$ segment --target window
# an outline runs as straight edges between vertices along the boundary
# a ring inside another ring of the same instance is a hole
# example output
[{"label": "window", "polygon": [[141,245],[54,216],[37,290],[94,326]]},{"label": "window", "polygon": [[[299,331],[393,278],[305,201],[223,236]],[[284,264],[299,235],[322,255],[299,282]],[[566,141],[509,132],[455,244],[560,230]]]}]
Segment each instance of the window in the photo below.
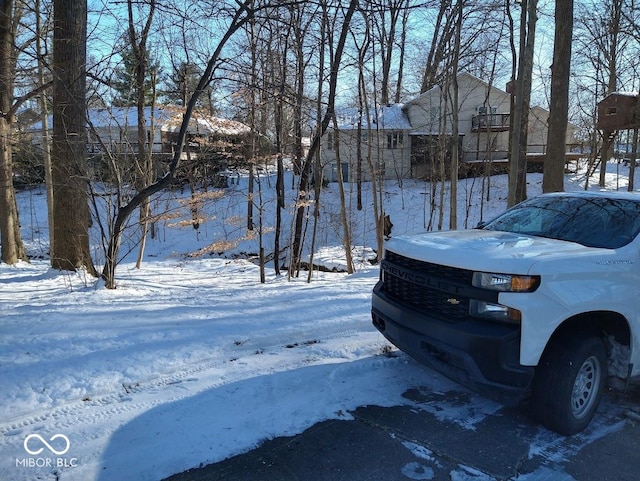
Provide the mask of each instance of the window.
[{"label": "window", "polygon": [[489,230],[511,232],[521,234],[562,240],[581,244],[588,247],[615,249],[622,247],[635,238],[640,230],[640,202],[634,199],[597,196],[559,194],[531,198],[513,207],[482,228]]},{"label": "window", "polygon": [[607,107],[606,110],[606,114],[607,116],[616,115],[617,113],[617,108],[615,107]]},{"label": "window", "polygon": [[327,137],[327,149],[329,150],[333,150],[334,140],[333,132],[328,132]]},{"label": "window", "polygon": [[387,134],[387,149],[393,149],[402,148],[403,144],[403,132],[393,132]]},{"label": "window", "polygon": [[496,107],[484,105],[483,106],[479,106],[476,110],[477,110],[478,114],[482,115],[491,114],[495,114],[497,110]]},{"label": "window", "polygon": [[364,143],[368,143],[369,139],[368,131],[363,131],[361,134],[361,142]]}]

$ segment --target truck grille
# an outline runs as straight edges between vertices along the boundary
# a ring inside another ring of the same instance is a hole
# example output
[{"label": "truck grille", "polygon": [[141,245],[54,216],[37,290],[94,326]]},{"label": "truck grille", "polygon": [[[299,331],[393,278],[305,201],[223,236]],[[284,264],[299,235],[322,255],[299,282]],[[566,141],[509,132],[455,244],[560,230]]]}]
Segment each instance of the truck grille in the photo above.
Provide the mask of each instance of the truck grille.
[{"label": "truck grille", "polygon": [[[456,320],[468,317],[469,313],[469,298],[441,291],[421,285],[385,272],[384,281],[382,289],[390,298],[421,311],[427,312],[432,316],[448,320]],[[470,286],[472,281],[473,271],[430,263],[408,258],[387,250],[385,260],[401,267],[425,274],[433,278],[448,282]]]},{"label": "truck grille", "polygon": [[385,259],[394,264],[448,280],[454,280],[462,282],[471,286],[473,275],[473,271],[469,270],[451,267],[422,261],[405,257],[391,251],[386,251]]}]

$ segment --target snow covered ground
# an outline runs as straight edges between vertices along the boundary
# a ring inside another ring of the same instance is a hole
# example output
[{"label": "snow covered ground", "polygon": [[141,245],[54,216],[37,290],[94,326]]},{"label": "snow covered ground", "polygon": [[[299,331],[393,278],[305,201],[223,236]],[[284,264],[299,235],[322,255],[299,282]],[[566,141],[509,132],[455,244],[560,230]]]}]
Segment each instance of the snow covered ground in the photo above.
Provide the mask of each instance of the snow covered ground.
[{"label": "snow covered ground", "polygon": [[[117,269],[118,289],[106,290],[101,282],[82,274],[51,271],[46,258],[47,235],[45,197],[39,190],[19,194],[23,235],[34,261],[14,266],[0,265],[0,480],[154,481],[189,468],[217,461],[252,448],[265,439],[298,433],[322,419],[349,418],[349,411],[363,405],[394,406],[408,403],[401,394],[431,373],[404,355],[387,356],[389,346],[370,323],[370,293],[378,277],[378,268],[357,252],[357,273],[317,272],[309,284],[305,274],[291,280],[268,269],[266,283],[260,285],[258,267],[247,259],[188,255],[216,241],[235,239],[233,249],[226,255],[256,252],[256,239],[245,238],[237,218],[246,204],[243,179],[210,205],[209,216],[198,231],[169,220],[159,224],[158,236],[148,244],[142,269],[135,269],[135,249]],[[390,182],[385,191],[385,207],[394,225],[393,234],[422,231],[428,218],[427,184],[405,180],[401,187]],[[342,261],[336,233],[335,184],[325,190],[318,258],[332,267]],[[480,220],[480,181],[461,180],[459,217],[472,226]],[[481,203],[485,220],[506,207],[506,176],[492,177],[491,201]],[[372,214],[368,197],[361,217],[353,217],[354,244],[375,248],[372,223],[361,219]],[[474,418],[465,410],[455,409],[439,414],[473,429]],[[626,189],[626,178],[613,163],[607,187]],[[428,382],[435,391],[457,389],[453,384],[435,374]],[[582,189],[583,179],[577,174],[567,176],[566,190]],[[530,174],[529,196],[541,192],[541,175]],[[487,415],[498,408],[488,400],[478,411]],[[164,197],[154,205],[169,205],[172,201]]]}]

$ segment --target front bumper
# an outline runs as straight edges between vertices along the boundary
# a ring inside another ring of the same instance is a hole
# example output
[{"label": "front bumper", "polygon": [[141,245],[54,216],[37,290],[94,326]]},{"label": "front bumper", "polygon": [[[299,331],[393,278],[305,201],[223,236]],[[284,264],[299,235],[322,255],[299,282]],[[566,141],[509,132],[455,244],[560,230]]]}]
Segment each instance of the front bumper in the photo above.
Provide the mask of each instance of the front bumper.
[{"label": "front bumper", "polygon": [[535,368],[519,365],[520,339],[520,331],[517,327],[470,318],[448,322],[402,305],[388,298],[381,290],[380,281],[374,289],[372,303],[372,319],[375,326],[390,342],[420,362],[438,371],[462,385],[505,404],[514,405],[528,396]]}]

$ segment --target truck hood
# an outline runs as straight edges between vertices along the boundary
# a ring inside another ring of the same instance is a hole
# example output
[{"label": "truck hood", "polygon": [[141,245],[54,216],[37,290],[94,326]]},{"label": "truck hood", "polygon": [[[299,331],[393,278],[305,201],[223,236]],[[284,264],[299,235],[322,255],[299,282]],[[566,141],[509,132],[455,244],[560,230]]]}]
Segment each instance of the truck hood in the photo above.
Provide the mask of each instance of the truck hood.
[{"label": "truck hood", "polygon": [[611,258],[616,251],[586,247],[576,243],[506,232],[472,229],[468,230],[432,232],[416,235],[394,237],[386,243],[385,248],[398,254],[422,261],[481,271],[495,271],[498,264],[502,272],[520,273],[524,274],[529,273],[534,264],[541,261],[555,261],[570,257],[588,260],[584,257]]}]

